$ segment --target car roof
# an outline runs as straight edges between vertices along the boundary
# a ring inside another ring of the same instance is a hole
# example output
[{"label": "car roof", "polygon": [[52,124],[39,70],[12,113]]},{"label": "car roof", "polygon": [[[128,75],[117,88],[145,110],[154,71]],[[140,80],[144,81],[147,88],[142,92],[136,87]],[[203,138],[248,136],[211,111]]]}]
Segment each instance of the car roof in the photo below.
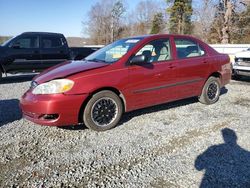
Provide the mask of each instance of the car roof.
[{"label": "car roof", "polygon": [[194,38],[194,37],[190,35],[186,35],[174,34],[150,34],[148,35],[144,35],[134,36],[126,38],[124,39],[142,38],[141,39],[143,38],[156,37],[171,37],[169,36],[176,37],[189,37]]},{"label": "car roof", "polygon": [[21,34],[31,34],[44,35],[64,35],[60,33],[46,32],[25,32]]}]

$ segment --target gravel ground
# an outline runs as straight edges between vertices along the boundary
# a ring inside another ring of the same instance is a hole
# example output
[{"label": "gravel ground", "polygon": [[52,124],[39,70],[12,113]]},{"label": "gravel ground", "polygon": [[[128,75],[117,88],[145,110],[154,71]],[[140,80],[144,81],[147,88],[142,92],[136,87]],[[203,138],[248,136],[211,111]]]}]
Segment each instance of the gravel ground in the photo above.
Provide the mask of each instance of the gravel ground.
[{"label": "gravel ground", "polygon": [[28,89],[31,76],[26,77],[12,77],[6,80],[0,86],[0,187],[132,187],[242,187],[250,187],[250,80],[233,81],[223,89],[223,94],[216,104],[208,106],[201,104],[195,99],[189,99],[140,110],[125,114],[120,125],[114,129],[104,132],[95,132],[82,127],[68,128],[63,128],[40,126],[22,119],[18,104],[20,97]]}]

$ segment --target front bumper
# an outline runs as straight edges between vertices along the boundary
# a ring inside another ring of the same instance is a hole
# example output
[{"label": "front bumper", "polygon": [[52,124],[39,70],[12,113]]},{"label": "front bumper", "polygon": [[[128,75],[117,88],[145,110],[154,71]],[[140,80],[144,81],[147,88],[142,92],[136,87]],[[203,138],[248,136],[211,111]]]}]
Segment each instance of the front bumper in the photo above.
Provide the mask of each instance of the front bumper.
[{"label": "front bumper", "polygon": [[[88,95],[67,95],[63,94],[43,95],[35,95],[28,91],[22,97],[20,103],[21,108],[23,113],[23,117],[33,122],[41,125],[56,126],[61,126],[74,125],[79,123],[78,116],[82,105],[84,100],[86,99]],[[49,116],[51,118],[45,118]]]},{"label": "front bumper", "polygon": [[235,75],[250,76],[250,65],[249,67],[245,66],[240,66],[234,65],[233,68],[233,74]]}]

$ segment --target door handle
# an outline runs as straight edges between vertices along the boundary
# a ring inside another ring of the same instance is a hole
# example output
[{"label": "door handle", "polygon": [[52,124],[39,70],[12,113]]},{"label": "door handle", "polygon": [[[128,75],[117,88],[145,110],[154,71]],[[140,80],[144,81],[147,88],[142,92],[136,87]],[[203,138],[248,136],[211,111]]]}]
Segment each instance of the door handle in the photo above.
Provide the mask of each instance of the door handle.
[{"label": "door handle", "polygon": [[175,68],[177,66],[170,64],[169,67],[171,69]]},{"label": "door handle", "polygon": [[207,64],[207,61],[205,60],[204,59],[202,63],[204,64]]}]

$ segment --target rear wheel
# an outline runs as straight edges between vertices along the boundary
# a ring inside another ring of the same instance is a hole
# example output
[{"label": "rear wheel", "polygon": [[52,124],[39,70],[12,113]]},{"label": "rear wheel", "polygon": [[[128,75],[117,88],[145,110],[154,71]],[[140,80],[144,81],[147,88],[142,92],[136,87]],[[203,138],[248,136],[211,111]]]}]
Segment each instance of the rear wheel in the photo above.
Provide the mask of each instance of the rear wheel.
[{"label": "rear wheel", "polygon": [[123,108],[121,100],[116,94],[110,91],[106,90],[105,90],[95,94],[88,102],[84,110],[83,115],[84,124],[89,128],[98,131],[103,131],[108,130],[116,126],[118,123],[120,119],[123,112]]},{"label": "rear wheel", "polygon": [[219,78],[214,77],[210,77],[206,82],[204,86],[203,87],[201,96],[199,96],[199,101],[204,104],[213,104],[218,101],[220,94],[220,88],[221,86]]}]

